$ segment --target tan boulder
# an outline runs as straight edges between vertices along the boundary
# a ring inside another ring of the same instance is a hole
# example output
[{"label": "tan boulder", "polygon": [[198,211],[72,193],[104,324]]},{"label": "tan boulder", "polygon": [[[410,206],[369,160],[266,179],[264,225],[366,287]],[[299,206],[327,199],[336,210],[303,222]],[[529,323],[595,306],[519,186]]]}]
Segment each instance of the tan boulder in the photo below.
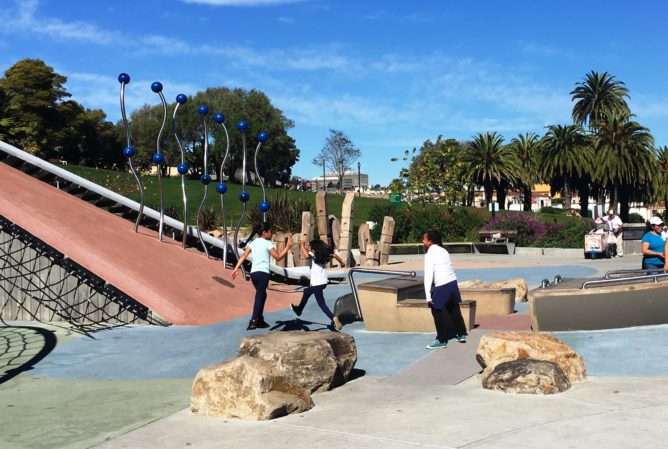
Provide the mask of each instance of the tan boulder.
[{"label": "tan boulder", "polygon": [[271,362],[275,369],[308,392],[329,390],[346,382],[357,360],[356,345],[353,337],[345,333],[289,331],[291,332],[272,332],[244,338],[240,346],[239,355],[245,355]]},{"label": "tan boulder", "polygon": [[263,420],[272,419],[292,413],[306,411],[314,406],[309,393],[275,370],[271,363],[247,356],[240,356],[200,370],[196,377],[192,388],[191,409],[196,414],[218,417]]},{"label": "tan boulder", "polygon": [[490,374],[483,379],[482,386],[486,389],[503,391],[507,393],[524,394],[553,394],[565,391],[571,387],[571,383],[559,366],[552,362],[523,359],[498,364]]},{"label": "tan boulder", "polygon": [[514,278],[492,282],[483,281],[479,279],[459,282],[458,283],[459,289],[470,288],[489,288],[493,289],[508,288],[515,288],[515,302],[527,302],[528,284],[524,278]]},{"label": "tan boulder", "polygon": [[576,382],[582,380],[586,377],[586,370],[583,359],[567,345],[558,339],[548,334],[536,332],[507,332],[487,334],[482,337],[477,350],[476,359],[484,369],[481,375],[483,381],[494,369],[499,364],[515,360],[528,359],[547,361],[556,363],[568,378],[570,382]]}]

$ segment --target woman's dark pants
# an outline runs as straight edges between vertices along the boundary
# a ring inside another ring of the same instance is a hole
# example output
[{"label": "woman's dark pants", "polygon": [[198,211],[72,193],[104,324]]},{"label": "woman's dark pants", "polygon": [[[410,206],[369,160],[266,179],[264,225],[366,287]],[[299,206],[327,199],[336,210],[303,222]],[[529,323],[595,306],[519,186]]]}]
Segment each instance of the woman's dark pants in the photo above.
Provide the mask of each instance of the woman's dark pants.
[{"label": "woman's dark pants", "polygon": [[255,295],[253,311],[251,321],[259,321],[264,319],[263,312],[267,296],[266,291],[268,287],[270,277],[269,273],[261,272],[252,272],[250,276],[251,277],[251,281],[256,291]]}]

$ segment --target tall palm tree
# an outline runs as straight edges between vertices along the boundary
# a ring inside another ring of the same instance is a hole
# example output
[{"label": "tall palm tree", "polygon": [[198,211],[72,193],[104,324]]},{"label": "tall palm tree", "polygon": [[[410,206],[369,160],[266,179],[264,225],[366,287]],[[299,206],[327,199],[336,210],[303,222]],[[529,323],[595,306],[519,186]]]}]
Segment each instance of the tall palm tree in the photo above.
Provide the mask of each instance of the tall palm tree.
[{"label": "tall palm tree", "polygon": [[517,187],[522,191],[523,199],[523,211],[531,211],[531,196],[533,185],[539,181],[538,170],[537,171],[540,144],[540,140],[537,134],[533,133],[526,133],[524,134],[519,134],[518,137],[512,139],[510,146],[514,152],[522,172],[517,184]]},{"label": "tall palm tree", "polygon": [[595,132],[607,117],[615,113],[631,113],[625,99],[629,97],[628,90],[623,82],[618,80],[607,72],[600,73],[592,71],[585,76],[584,81],[577,83],[575,89],[570,93],[575,104],[572,111],[572,117],[576,125],[584,126],[588,125],[590,131]]},{"label": "tall palm tree", "polygon": [[577,125],[550,125],[541,143],[540,154],[542,163],[541,172],[545,179],[551,179],[553,188],[558,187],[562,191],[564,202],[564,208],[570,209],[571,205],[572,192],[577,189],[580,193],[581,205],[581,213],[584,217],[588,212],[588,198],[589,192],[588,187],[592,172],[593,150],[581,127]]},{"label": "tall palm tree", "polygon": [[648,129],[631,119],[634,115],[626,113],[613,114],[600,124],[596,138],[597,161],[595,175],[603,184],[616,191],[620,204],[620,217],[624,220],[628,219],[629,202],[632,195],[646,190],[652,179],[659,169],[653,146],[654,140]]},{"label": "tall palm tree", "polygon": [[483,187],[485,194],[485,200],[487,204],[492,203],[494,190],[497,189],[497,197],[501,209],[505,209],[503,186],[516,181],[520,175],[519,164],[511,148],[503,144],[503,137],[495,132],[486,132],[475,135],[466,152],[464,159],[469,165],[469,175],[474,183]]},{"label": "tall palm tree", "polygon": [[[668,146],[662,146],[664,147],[657,148],[655,152],[659,168],[659,175],[653,178],[654,182],[652,184],[653,189],[652,202],[659,202],[663,201],[664,210],[668,210]],[[668,218],[664,216],[664,220]]]}]

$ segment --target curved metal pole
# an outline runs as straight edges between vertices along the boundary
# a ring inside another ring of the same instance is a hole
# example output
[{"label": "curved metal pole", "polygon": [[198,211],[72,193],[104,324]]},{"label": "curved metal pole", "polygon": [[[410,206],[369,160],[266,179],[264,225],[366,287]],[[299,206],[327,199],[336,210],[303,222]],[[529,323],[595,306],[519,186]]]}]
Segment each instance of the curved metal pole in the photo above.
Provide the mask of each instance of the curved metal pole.
[{"label": "curved metal pole", "polygon": [[[246,136],[245,129],[242,133],[242,150],[243,154],[242,165],[242,192],[240,196],[246,193]],[[245,216],[246,210],[246,201],[242,201],[242,212],[240,218],[236,227],[233,241],[235,252],[238,247],[238,236],[241,225]]]},{"label": "curved metal pole", "polygon": [[351,268],[348,273],[348,277],[349,281],[360,319],[360,321],[363,321],[363,318],[359,301],[359,298],[355,282],[353,277],[354,273],[369,273],[378,274],[397,275],[415,277],[417,272],[413,271],[385,270],[378,270],[359,268]]},{"label": "curved metal pole", "polygon": [[[223,266],[226,267],[227,265],[227,254],[228,240],[226,218],[225,213],[224,198],[224,194],[227,189],[225,186],[225,191],[219,191],[220,196],[221,208],[221,215],[223,226],[223,238],[225,250],[223,252]],[[229,155],[230,145],[229,133],[224,122],[224,118],[220,123],[222,126],[225,133],[226,139],[226,148],[222,163],[221,164],[219,174],[219,185],[224,185],[224,178],[225,174],[224,169]]]},{"label": "curved metal pole", "polygon": [[183,219],[182,242],[182,248],[185,250],[188,233],[187,216],[188,218],[187,197],[185,181],[185,176],[188,171],[188,167],[185,161],[185,153],[177,130],[176,121],[176,117],[179,106],[187,102],[187,97],[182,94],[178,94],[176,100],[176,105],[173,112],[172,121],[172,126],[176,142],[177,142],[180,152],[180,163],[178,167],[178,171],[181,175],[181,183],[183,206]]},{"label": "curved metal pole", "polygon": [[[161,171],[162,164],[164,163],[164,156],[161,151],[161,146],[160,142],[167,118],[167,107],[165,98],[162,91],[162,85],[156,82],[152,84],[152,89],[159,95],[163,108],[163,120],[157,138],[156,145],[157,151],[154,157],[154,162],[156,163],[158,180],[159,192],[160,217],[159,224],[159,240],[163,241],[164,223],[164,208],[163,191]],[[158,90],[156,84],[160,85]]]},{"label": "curved metal pole", "polygon": [[[262,141],[259,141],[254,154],[254,161],[255,173],[260,183],[262,189],[262,193],[263,197],[262,201],[266,203],[266,192],[264,183],[262,177],[259,172],[257,158],[259,151],[262,145]],[[267,220],[267,213],[263,211],[262,214],[262,220],[265,224]]]},{"label": "curved metal pole", "polygon": [[[204,141],[203,164],[203,169],[204,173],[201,178],[201,180],[204,186],[204,190],[202,198],[197,211],[196,222],[198,237],[203,247],[206,257],[209,258],[209,252],[202,236],[202,231],[200,225],[200,216],[208,191],[208,186],[210,179],[208,176],[208,129],[206,117],[206,113],[208,113],[208,107],[204,113],[201,106],[200,108],[200,115],[202,116],[202,120],[204,132]],[[206,182],[208,178],[209,182]]]},{"label": "curved metal pole", "polygon": [[145,200],[144,197],[144,187],[139,175],[133,165],[132,160],[135,150],[131,143],[131,135],[125,109],[125,85],[130,82],[130,76],[124,73],[121,73],[118,78],[121,85],[120,92],[120,103],[123,125],[126,132],[126,138],[127,142],[124,153],[128,159],[129,168],[135,179],[138,185],[140,196],[139,209],[137,218],[134,227],[134,231],[137,232],[143,213]]}]

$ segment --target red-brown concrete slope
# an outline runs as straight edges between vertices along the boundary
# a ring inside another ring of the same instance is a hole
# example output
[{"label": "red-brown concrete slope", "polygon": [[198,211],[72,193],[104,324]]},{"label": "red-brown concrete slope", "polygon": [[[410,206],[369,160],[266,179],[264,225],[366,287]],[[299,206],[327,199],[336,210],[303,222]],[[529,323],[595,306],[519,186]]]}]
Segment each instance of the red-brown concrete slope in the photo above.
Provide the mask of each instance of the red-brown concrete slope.
[{"label": "red-brown concrete slope", "polygon": [[[183,250],[178,242],[166,238],[161,243],[157,238],[157,233],[140,227],[138,234],[133,231],[133,223],[111,214],[29,176],[5,164],[0,162],[0,213],[26,230],[107,281],[174,324],[201,325],[251,315],[254,291],[251,283],[238,279],[232,282],[230,270],[224,270],[220,261],[211,260],[193,250]],[[295,293],[279,292],[272,289],[268,294],[266,311],[288,308],[291,299],[295,300]],[[221,277],[233,286],[225,286],[213,278]]]}]

